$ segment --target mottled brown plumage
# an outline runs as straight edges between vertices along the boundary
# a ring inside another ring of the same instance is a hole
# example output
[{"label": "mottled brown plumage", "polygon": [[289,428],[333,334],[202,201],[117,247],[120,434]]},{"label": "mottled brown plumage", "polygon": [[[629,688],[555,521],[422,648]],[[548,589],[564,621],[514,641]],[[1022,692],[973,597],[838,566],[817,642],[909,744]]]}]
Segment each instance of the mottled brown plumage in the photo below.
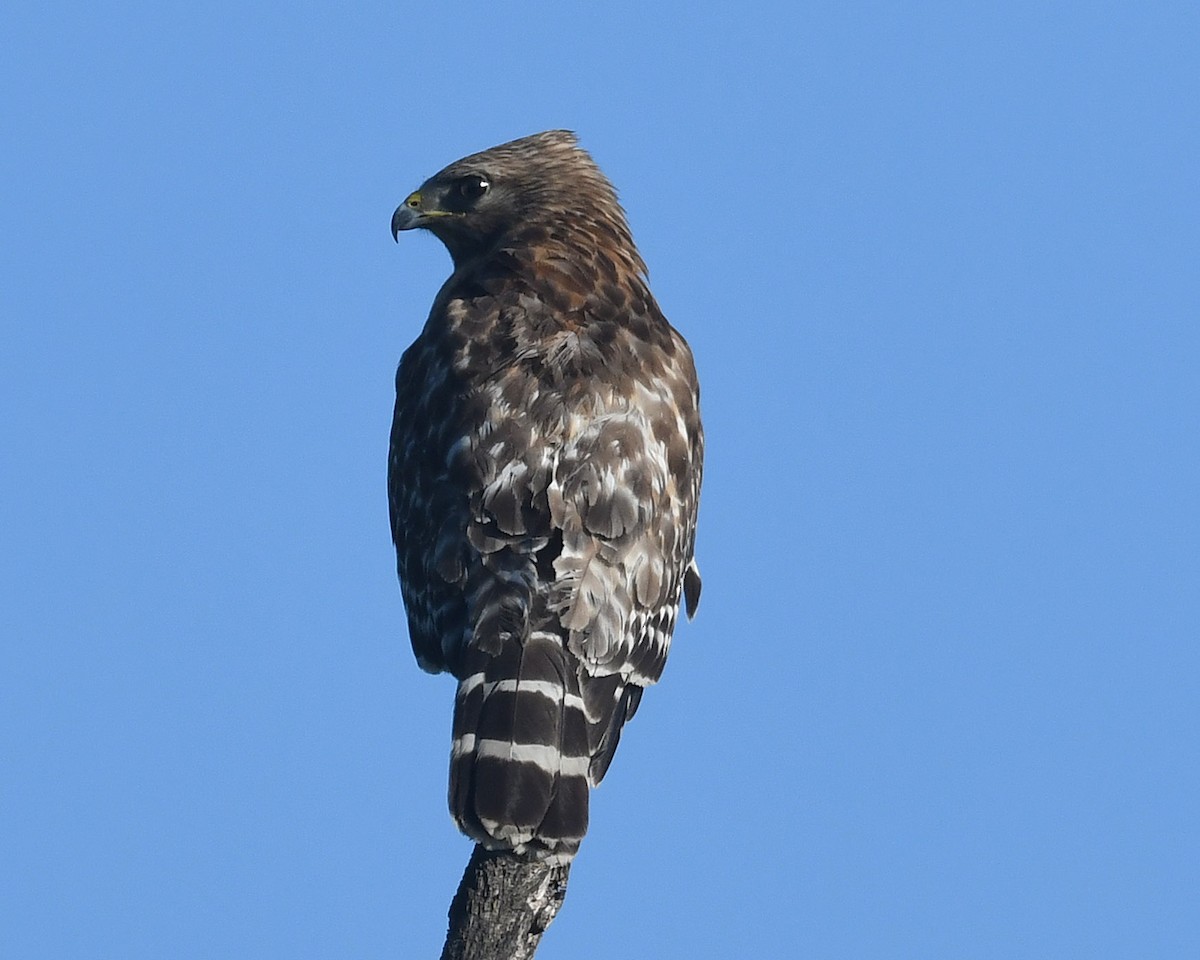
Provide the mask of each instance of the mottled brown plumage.
[{"label": "mottled brown plumage", "polygon": [[424,669],[458,677],[449,805],[462,830],[486,846],[564,859],[572,857],[587,827],[588,791],[608,769],[623,725],[637,708],[643,688],[661,675],[682,596],[691,615],[700,594],[693,549],[703,450],[696,378],[689,347],[663,316],[646,284],[646,270],[610,184],[569,132],[552,130],[460,159],[430,179],[395,212],[393,231],[424,227],[444,241],[455,263],[421,334],[400,361],[389,465],[389,503],[413,650]]}]

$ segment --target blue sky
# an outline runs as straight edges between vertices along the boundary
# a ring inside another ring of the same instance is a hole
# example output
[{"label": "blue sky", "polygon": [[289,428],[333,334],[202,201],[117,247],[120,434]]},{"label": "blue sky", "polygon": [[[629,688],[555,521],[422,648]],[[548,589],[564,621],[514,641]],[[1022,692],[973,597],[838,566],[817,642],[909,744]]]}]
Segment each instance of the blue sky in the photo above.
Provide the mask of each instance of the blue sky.
[{"label": "blue sky", "polygon": [[388,235],[390,212],[426,176],[465,153],[544,128],[574,128],[620,190],[660,302],[697,353],[709,443],[698,550],[706,587],[697,621],[680,628],[663,683],[648,694],[601,789],[566,903],[538,957],[1182,957],[1200,953],[1199,701],[1200,213],[1197,7],[1189,3],[848,3],[822,7],[659,4],[208,4],[21,5],[7,14],[3,40],[0,421],[0,634],[0,955],[26,958],[423,957],[440,949],[446,909],[470,850],[444,812],[452,683],[420,673],[408,649],[387,528],[383,482],[394,366],[449,268],[433,237]]}]

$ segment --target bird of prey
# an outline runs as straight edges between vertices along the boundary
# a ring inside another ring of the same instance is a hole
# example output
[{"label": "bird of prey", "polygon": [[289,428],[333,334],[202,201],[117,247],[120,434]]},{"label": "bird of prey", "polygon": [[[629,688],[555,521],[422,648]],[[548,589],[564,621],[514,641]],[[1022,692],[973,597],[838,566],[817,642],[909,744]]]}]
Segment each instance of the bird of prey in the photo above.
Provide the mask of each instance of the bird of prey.
[{"label": "bird of prey", "polygon": [[611,184],[570,132],[558,130],[525,137],[461,159],[427,180],[394,211],[392,233],[425,228],[446,244],[454,270],[437,295],[424,328],[399,362],[388,471],[390,518],[411,641],[421,668],[457,677],[449,790],[450,810],[462,831],[486,848],[553,862],[570,862],[587,830],[589,790],[605,776],[624,726],[663,670],[681,599],[692,616],[701,584],[693,556],[703,451],[697,379],[689,346],[664,317],[648,287],[646,270]]}]

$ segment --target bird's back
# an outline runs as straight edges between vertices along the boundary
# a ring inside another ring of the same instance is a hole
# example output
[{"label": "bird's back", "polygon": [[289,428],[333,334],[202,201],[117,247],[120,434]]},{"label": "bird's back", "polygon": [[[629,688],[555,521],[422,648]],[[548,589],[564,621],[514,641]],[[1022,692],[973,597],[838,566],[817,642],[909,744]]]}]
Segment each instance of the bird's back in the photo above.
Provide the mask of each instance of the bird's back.
[{"label": "bird's back", "polygon": [[392,526],[414,651],[424,668],[457,676],[450,796],[452,812],[464,831],[484,845],[564,858],[572,857],[587,827],[588,791],[607,771],[623,725],[637,708],[643,688],[661,675],[685,582],[690,608],[698,591],[692,556],[703,447],[695,374],[688,346],[662,315],[645,284],[636,250],[610,246],[624,242],[615,228],[598,244],[595,224],[583,223],[584,234],[533,222],[475,259],[462,262],[437,298],[428,323],[400,364],[389,471]]}]

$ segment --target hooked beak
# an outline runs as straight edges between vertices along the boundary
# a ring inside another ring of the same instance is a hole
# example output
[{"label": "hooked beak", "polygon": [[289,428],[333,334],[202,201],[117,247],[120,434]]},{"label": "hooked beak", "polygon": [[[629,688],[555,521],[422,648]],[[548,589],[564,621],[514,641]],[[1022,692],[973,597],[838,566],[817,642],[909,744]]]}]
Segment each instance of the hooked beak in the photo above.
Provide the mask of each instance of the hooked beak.
[{"label": "hooked beak", "polygon": [[391,229],[394,240],[398,242],[398,236],[399,232],[416,228],[421,225],[423,218],[421,209],[422,199],[420,192],[416,191],[409,196],[394,212],[391,222]]}]

